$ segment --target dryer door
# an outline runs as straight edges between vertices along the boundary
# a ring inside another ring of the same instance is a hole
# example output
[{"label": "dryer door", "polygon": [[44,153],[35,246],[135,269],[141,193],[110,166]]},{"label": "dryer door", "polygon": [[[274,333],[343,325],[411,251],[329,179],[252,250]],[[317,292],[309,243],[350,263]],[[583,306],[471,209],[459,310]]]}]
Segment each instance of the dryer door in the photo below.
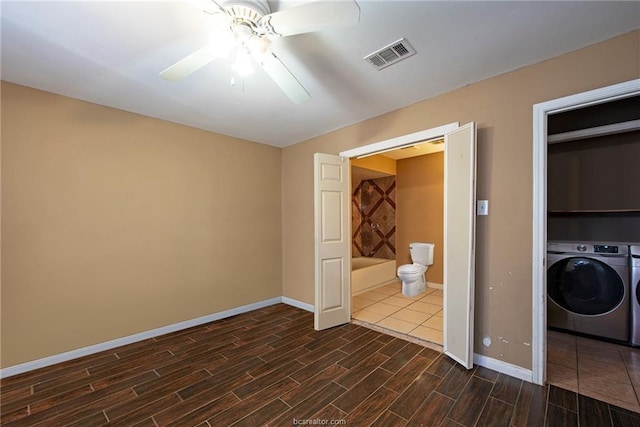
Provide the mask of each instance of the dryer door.
[{"label": "dryer door", "polygon": [[593,258],[576,256],[562,259],[551,265],[548,271],[548,295],[554,302],[569,312],[584,315],[601,315],[612,311],[622,303],[625,293],[624,282],[618,273],[611,267],[603,262]]}]

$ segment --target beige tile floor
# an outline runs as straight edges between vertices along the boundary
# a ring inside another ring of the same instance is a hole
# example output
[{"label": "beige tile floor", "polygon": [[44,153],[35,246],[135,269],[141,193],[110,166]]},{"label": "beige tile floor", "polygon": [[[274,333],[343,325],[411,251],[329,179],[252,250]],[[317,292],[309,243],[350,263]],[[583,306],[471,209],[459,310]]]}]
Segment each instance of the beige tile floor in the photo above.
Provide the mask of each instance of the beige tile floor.
[{"label": "beige tile floor", "polygon": [[424,292],[412,298],[406,297],[401,293],[401,282],[395,281],[391,283],[352,297],[352,318],[403,334],[440,345],[443,343],[443,295],[442,290],[429,288]]},{"label": "beige tile floor", "polygon": [[547,331],[547,383],[625,408],[640,413],[640,349],[628,347],[572,335],[555,331]]}]

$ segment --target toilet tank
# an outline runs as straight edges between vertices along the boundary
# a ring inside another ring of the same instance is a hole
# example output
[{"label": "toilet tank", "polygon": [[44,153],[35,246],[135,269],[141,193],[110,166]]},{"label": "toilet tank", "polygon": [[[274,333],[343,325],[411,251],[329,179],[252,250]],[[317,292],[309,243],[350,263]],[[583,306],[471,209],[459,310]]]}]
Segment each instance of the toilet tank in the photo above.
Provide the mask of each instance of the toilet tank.
[{"label": "toilet tank", "polygon": [[414,242],[410,244],[410,253],[413,264],[414,263],[427,266],[433,264],[434,248],[435,244],[429,243]]}]

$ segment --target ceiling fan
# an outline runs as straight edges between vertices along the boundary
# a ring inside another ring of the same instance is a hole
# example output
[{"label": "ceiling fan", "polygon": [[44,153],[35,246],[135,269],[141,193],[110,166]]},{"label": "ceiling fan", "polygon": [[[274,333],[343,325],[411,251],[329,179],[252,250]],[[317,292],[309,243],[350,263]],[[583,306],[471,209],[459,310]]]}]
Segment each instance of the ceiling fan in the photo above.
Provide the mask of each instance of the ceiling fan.
[{"label": "ceiling fan", "polygon": [[243,77],[251,72],[253,60],[264,70],[294,103],[301,103],[309,99],[310,95],[290,71],[271,50],[271,40],[275,38],[318,31],[334,26],[358,24],[360,16],[360,8],[354,0],[337,0],[308,3],[273,13],[267,0],[198,0],[198,6],[206,13],[212,16],[212,27],[209,37],[209,43],[161,72],[160,77],[169,80],[179,80],[191,74],[215,59],[232,56],[234,62],[233,69]]}]

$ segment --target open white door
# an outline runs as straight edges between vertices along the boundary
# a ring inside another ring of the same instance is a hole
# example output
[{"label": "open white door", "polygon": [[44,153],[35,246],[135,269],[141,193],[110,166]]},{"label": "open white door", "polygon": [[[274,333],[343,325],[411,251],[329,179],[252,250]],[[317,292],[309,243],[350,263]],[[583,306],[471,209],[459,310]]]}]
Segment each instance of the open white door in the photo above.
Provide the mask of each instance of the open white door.
[{"label": "open white door", "polygon": [[315,285],[314,326],[317,331],[350,322],[350,250],[351,240],[349,211],[350,195],[350,169],[348,159],[333,155],[315,153],[314,158],[315,264]]},{"label": "open white door", "polygon": [[444,309],[445,313],[443,342],[445,354],[470,370],[473,365],[474,305],[475,281],[475,225],[476,171],[476,124],[472,122],[463,126],[452,132],[445,135],[444,224]]}]

